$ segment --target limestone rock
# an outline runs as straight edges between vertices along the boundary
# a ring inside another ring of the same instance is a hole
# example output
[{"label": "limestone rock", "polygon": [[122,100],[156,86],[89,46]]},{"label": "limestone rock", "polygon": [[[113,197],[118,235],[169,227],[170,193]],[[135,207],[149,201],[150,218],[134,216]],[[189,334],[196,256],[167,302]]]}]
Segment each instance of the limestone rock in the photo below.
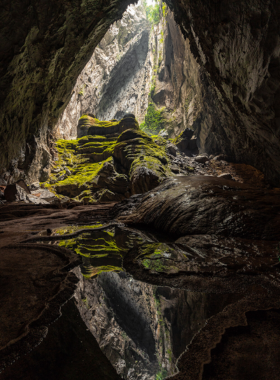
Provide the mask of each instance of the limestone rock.
[{"label": "limestone rock", "polygon": [[227,161],[227,156],[223,154],[221,154],[216,156],[212,159],[215,161]]},{"label": "limestone rock", "polygon": [[232,178],[232,175],[229,173],[223,173],[219,175],[218,174],[218,178],[223,178],[229,180],[233,179]]},{"label": "limestone rock", "polygon": [[66,175],[69,176],[71,175],[71,171],[67,168],[65,170]]},{"label": "limestone rock", "polygon": [[258,239],[280,241],[280,194],[279,189],[272,190],[260,189],[222,178],[201,176],[182,177],[166,181],[156,188],[144,195],[141,201],[130,215],[119,217],[120,221],[131,224],[143,223],[154,227],[161,231],[180,236],[195,234],[213,234]]},{"label": "limestone rock", "polygon": [[27,194],[27,199],[30,203],[37,204],[49,204],[49,202],[43,199],[41,199],[41,198],[31,194]]},{"label": "limestone rock", "polygon": [[10,184],[12,185],[7,185],[4,192],[5,199],[10,202],[15,202],[21,201],[29,203],[28,202],[27,194],[26,192],[22,187],[17,184]]},{"label": "limestone rock", "polygon": [[131,177],[131,188],[132,194],[139,194],[144,193],[154,188],[159,185],[161,181],[161,177],[157,175],[155,171],[144,166],[140,166],[133,170]]},{"label": "limestone rock", "polygon": [[164,129],[159,132],[159,136],[164,137],[162,138],[168,139],[169,135],[168,137],[168,132]]},{"label": "limestone rock", "polygon": [[176,157],[178,149],[177,147],[172,144],[168,144],[166,150],[167,148],[167,152],[173,156],[175,156]]},{"label": "limestone rock", "polygon": [[176,146],[180,151],[189,155],[192,155],[197,153],[198,152],[197,143],[197,139],[194,135],[194,131],[191,129],[187,128],[177,137],[176,137],[174,142]]},{"label": "limestone rock", "polygon": [[30,190],[32,191],[40,189],[40,183],[39,182],[35,182],[30,185]]},{"label": "limestone rock", "polygon": [[196,162],[204,164],[205,163],[208,161],[209,161],[209,159],[207,155],[199,155],[194,158],[194,159]]},{"label": "limestone rock", "polygon": [[30,192],[29,188],[26,183],[22,180],[20,180],[16,182],[17,184],[18,185],[23,188],[26,193],[29,194],[30,194]]},{"label": "limestone rock", "polygon": [[107,188],[116,193],[121,194],[125,194],[129,191],[130,185],[129,179],[126,175],[117,173],[114,168],[113,164],[106,162],[98,173],[99,179],[98,177],[97,185],[101,187],[102,188]]},{"label": "limestone rock", "polygon": [[107,189],[103,189],[105,190],[102,190],[97,193],[96,194],[96,198],[99,203],[116,202],[118,202],[124,199],[124,198],[125,197],[120,194],[113,193],[113,192]]}]

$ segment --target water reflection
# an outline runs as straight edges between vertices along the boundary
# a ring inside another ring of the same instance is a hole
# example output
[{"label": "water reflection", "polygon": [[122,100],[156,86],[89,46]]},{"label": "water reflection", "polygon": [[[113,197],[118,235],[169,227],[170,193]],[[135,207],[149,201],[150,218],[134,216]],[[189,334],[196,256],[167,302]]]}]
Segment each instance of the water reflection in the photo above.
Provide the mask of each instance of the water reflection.
[{"label": "water reflection", "polygon": [[151,285],[134,279],[128,274],[124,272],[107,272],[89,280],[84,280],[83,285],[76,294],[79,309],[83,319],[98,342],[102,350],[122,377],[131,380],[157,380],[162,379],[177,372],[176,362],[181,353],[185,350],[196,332],[203,327],[207,319],[212,315],[222,310],[232,297],[228,295],[220,296]]},{"label": "water reflection", "polygon": [[[241,295],[235,295],[237,288],[240,293],[246,291],[263,292],[262,286],[266,286],[266,272],[270,267],[270,274],[279,270],[275,257],[275,244],[271,242],[248,241],[244,239],[225,239],[212,236],[189,236],[179,239],[174,243],[167,242],[161,237],[113,223],[109,225],[83,226],[72,226],[52,231],[52,236],[48,236],[44,233],[36,237],[37,241],[58,245],[76,252],[82,258],[82,266],[75,271],[81,280],[75,296],[81,316],[103,351],[118,372],[124,379],[159,380],[176,373],[176,361],[198,330],[203,327],[208,318],[222,310],[226,305],[239,299]],[[144,283],[145,279],[151,283],[172,285],[172,278],[178,287],[179,280],[183,281],[185,288],[194,289],[198,286],[201,291],[194,292]],[[226,294],[210,294],[222,290]],[[126,273],[123,267],[124,263],[130,274]],[[132,278],[131,273],[139,280]]]}]

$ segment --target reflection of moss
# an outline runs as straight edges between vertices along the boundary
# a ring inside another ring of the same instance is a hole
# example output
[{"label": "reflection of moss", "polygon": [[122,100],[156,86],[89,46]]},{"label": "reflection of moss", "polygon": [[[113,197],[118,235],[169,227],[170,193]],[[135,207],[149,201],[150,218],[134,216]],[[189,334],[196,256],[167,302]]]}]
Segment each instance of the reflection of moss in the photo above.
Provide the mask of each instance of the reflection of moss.
[{"label": "reflection of moss", "polygon": [[123,268],[115,266],[102,266],[98,267],[94,267],[90,273],[83,273],[84,278],[89,279],[94,277],[104,272],[119,272],[123,270]]},{"label": "reflection of moss", "polygon": [[[70,239],[61,240],[58,242],[59,246],[67,248],[71,250],[82,257],[83,262],[82,267],[82,272],[85,278],[90,278],[103,272],[114,271],[120,272],[119,271],[123,270],[121,266],[123,257],[132,246],[134,239],[137,243],[140,238],[128,233],[125,235],[125,239],[119,239],[119,233],[116,233],[115,227],[109,227],[108,229],[100,230],[96,230],[92,229],[82,233],[74,238]],[[66,232],[65,229],[60,230],[62,234],[72,232],[69,227]],[[85,226],[80,227],[85,229]]]},{"label": "reflection of moss", "polygon": [[74,226],[67,226],[67,227],[54,230],[53,232],[60,235],[70,234],[80,230],[83,229],[93,229],[97,227],[101,227],[103,225],[101,224],[95,224],[97,225],[92,225]]},{"label": "reflection of moss", "polygon": [[106,231],[100,231],[95,233],[94,230],[82,234],[72,239],[65,240],[59,241],[59,246],[65,247],[74,251],[78,254],[85,257],[90,257],[101,258],[106,257],[106,254],[114,254],[121,255],[121,251],[118,247],[111,231],[109,233]]}]

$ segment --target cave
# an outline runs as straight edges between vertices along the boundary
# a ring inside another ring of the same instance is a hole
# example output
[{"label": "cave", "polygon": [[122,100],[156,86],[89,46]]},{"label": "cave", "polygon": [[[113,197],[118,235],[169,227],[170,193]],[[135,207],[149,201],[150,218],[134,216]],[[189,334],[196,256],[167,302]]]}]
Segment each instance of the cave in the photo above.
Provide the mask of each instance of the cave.
[{"label": "cave", "polygon": [[280,4],[277,0],[133,0],[14,1],[2,0],[0,26],[0,248],[1,319],[0,350],[0,377],[5,380],[94,379],[161,380],[165,379],[216,380],[278,380],[280,367],[280,299],[279,295],[280,243]]}]

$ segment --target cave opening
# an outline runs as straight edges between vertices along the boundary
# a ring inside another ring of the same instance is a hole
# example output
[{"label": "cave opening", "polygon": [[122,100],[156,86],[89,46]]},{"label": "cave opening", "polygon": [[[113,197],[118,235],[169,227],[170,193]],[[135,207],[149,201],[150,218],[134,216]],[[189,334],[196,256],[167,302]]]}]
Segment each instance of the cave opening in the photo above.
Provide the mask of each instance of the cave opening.
[{"label": "cave opening", "polygon": [[113,0],[41,1],[14,3],[3,0],[0,22],[0,132],[1,136],[0,163],[0,309],[2,324],[0,334],[0,373],[4,380],[80,379],[82,373],[85,379],[126,379],[130,380],[199,379],[263,380],[279,378],[279,330],[280,152],[279,104],[280,78],[280,8],[277,0],[207,0],[139,0]]}]

